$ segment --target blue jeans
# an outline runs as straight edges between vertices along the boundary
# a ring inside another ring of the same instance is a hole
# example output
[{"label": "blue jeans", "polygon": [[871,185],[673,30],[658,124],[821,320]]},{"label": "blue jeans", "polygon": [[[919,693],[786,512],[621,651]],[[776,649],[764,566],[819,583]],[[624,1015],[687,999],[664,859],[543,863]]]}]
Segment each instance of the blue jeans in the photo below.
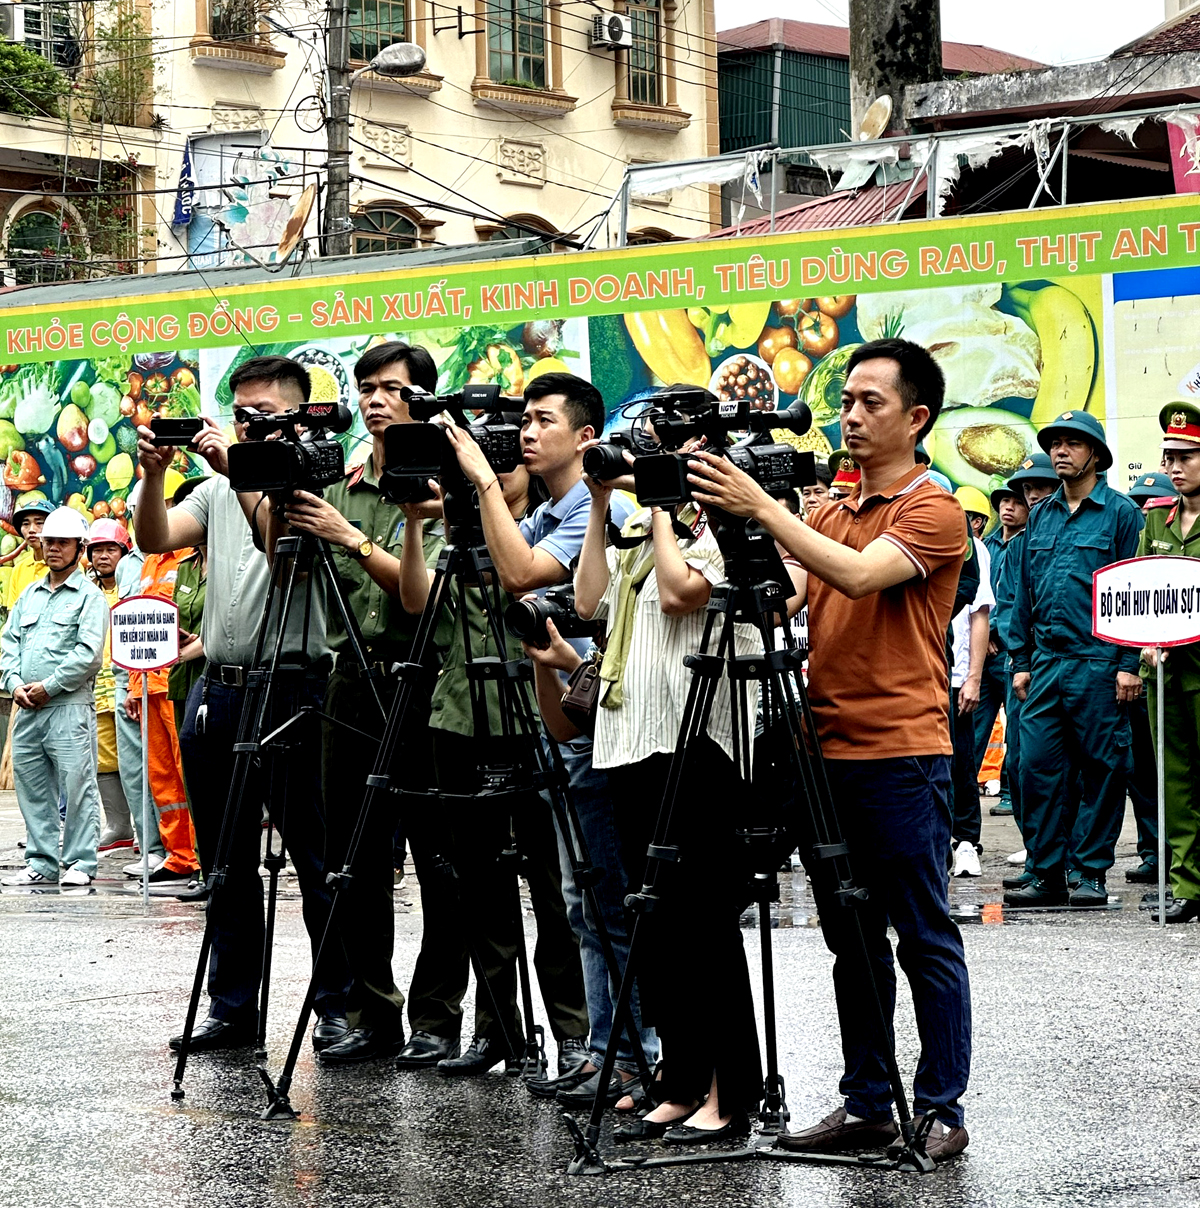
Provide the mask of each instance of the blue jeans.
[{"label": "blue jeans", "polygon": [[[568,775],[570,790],[587,852],[593,866],[604,873],[594,892],[622,974],[625,968],[629,949],[629,937],[624,907],[624,878],[619,839],[616,830],[606,772],[592,768],[592,740],[581,738],[558,745]],[[598,1067],[603,1060],[613,1028],[613,1008],[619,988],[611,982],[599,938],[598,925],[573,877],[562,834],[558,838],[563,877],[562,884],[569,923],[579,939],[589,1020],[592,1060]],[[636,989],[631,1004],[645,1058],[652,1067],[657,1060],[659,1047],[654,1029],[640,1026],[640,1012]],[[635,1074],[638,1066],[625,1029],[621,1029],[617,1044],[616,1068]]]},{"label": "blue jeans", "polygon": [[971,1048],[971,1014],[969,981],[960,931],[949,915],[946,853],[950,839],[950,758],[939,755],[875,760],[828,760],[827,766],[834,801],[840,803],[841,829],[849,844],[852,870],[857,885],[868,890],[869,900],[859,907],[839,905],[829,865],[811,859],[812,837],[802,837],[800,851],[809,872],[827,946],[835,956],[833,976],[841,1032],[845,1072],[840,1084],[847,1112],[871,1121],[889,1118],[893,1098],[887,1074],[885,1041],[880,1037],[870,1001],[871,994],[851,910],[858,912],[890,1032],[895,1005],[896,977],[888,926],[894,927],[899,938],[895,954],[911,986],[921,1047],[913,1088],[914,1114],[933,1112],[947,1127],[963,1125],[962,1099],[968,1083]]}]

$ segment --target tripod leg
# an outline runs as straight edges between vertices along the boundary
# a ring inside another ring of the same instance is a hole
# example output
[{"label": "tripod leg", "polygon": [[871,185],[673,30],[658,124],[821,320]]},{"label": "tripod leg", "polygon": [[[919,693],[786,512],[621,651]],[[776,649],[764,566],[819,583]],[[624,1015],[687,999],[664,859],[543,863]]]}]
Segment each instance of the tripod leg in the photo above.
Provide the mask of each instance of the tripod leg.
[{"label": "tripod leg", "polygon": [[[518,1073],[523,1077],[541,1078],[545,1075],[547,1066],[543,1027],[535,1023],[529,958],[525,938],[519,876],[513,876],[514,938],[520,989],[525,1026],[524,1053]],[[504,856],[519,866],[519,854],[514,850]]]},{"label": "tripod leg", "polygon": [[[265,1044],[272,966],[273,942],[276,918],[279,877],[286,861],[282,838],[286,828],[286,815],[288,796],[288,761],[284,757],[282,774],[283,790],[277,799],[274,792],[274,778],[278,760],[283,753],[272,753],[272,783],[267,802],[279,800],[281,815],[277,820],[274,810],[270,810],[270,820],[267,827],[267,841],[263,863],[268,873],[268,887],[258,1019],[258,1042],[256,1058],[263,1062],[267,1056]],[[279,850],[275,850],[271,839],[277,832],[280,838]]]}]

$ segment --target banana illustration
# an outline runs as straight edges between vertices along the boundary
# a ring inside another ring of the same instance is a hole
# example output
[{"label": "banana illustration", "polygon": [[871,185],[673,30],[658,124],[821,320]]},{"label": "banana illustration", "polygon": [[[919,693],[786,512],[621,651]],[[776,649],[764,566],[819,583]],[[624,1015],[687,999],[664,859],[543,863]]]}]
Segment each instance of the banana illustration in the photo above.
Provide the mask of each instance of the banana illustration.
[{"label": "banana illustration", "polygon": [[1093,321],[1082,301],[1071,291],[1059,285],[1050,284],[1036,290],[1014,287],[1009,288],[1008,295],[1015,311],[1037,333],[1040,342],[1042,363],[1039,389],[1030,413],[1030,421],[1036,428],[1040,428],[1067,410],[1087,410],[1096,374],[1096,341]]}]

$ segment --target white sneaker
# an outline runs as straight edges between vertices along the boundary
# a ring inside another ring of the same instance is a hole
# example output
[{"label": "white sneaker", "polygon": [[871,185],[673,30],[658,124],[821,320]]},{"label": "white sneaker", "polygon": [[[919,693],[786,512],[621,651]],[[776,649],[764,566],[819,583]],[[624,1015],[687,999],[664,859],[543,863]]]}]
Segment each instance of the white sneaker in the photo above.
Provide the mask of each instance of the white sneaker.
[{"label": "white sneaker", "polygon": [[72,867],[67,869],[61,874],[59,884],[67,886],[87,886],[91,884],[93,880],[92,876],[83,872],[73,865]]},{"label": "white sneaker", "polygon": [[953,876],[958,877],[966,876],[977,877],[981,875],[981,866],[975,846],[968,841],[961,841],[955,850],[954,859]]},{"label": "white sneaker", "polygon": [[1006,858],[1006,862],[1010,865],[1019,866],[1024,866],[1027,860],[1027,851],[1023,849],[1010,855]]},{"label": "white sneaker", "polygon": [[0,879],[0,884],[7,886],[53,885],[58,882],[54,879],[46,876],[35,870],[30,866],[12,875]]},{"label": "white sneaker", "polygon": [[999,779],[992,779],[985,783],[984,793],[986,796],[993,797],[999,796],[1001,787]]},{"label": "white sneaker", "polygon": [[[129,877],[141,879],[145,868],[145,861],[140,859],[122,867],[123,873]],[[165,856],[151,855],[149,859],[149,872],[152,873],[158,870],[165,862]]]}]

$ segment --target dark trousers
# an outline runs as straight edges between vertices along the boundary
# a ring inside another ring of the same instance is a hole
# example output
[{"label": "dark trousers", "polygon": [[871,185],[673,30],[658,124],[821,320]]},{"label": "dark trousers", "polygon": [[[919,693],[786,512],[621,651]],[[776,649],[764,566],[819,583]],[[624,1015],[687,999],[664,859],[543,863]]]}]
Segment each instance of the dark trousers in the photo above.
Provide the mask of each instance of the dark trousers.
[{"label": "dark trousers", "polygon": [[952,800],[953,806],[952,845],[966,841],[978,847],[981,833],[981,812],[978,779],[979,759],[976,749],[976,734],[974,717],[958,713],[959,689],[955,688],[951,691],[950,725],[953,748],[952,765]]},{"label": "dark trousers", "polygon": [[840,1089],[848,1112],[872,1121],[889,1117],[892,1098],[885,1060],[888,1042],[878,1034],[852,909],[858,912],[889,1028],[895,1008],[896,978],[892,948],[887,933],[889,922],[899,935],[895,955],[911,986],[921,1048],[913,1088],[914,1113],[934,1112],[947,1126],[961,1126],[971,1055],[971,1008],[968,976],[960,931],[949,915],[945,856],[950,837],[950,758],[941,755],[878,760],[826,761],[834,800],[840,804],[841,826],[851,850],[851,866],[857,885],[868,889],[869,900],[861,906],[841,906],[833,895],[836,887],[828,863],[812,860],[812,835],[801,839],[800,852],[811,880],[825,941],[835,958],[833,973],[845,1067]]},{"label": "dark trousers", "polygon": [[[664,866],[660,903],[646,916],[633,957],[644,1022],[654,1027],[664,1049],[662,1097],[684,1103],[703,1098],[716,1075],[721,1113],[754,1111],[762,1096],[762,1074],[749,973],[739,923],[740,914],[749,901],[748,872],[735,831],[747,802],[730,759],[706,737],[693,747],[673,818],[669,842],[680,849],[680,861]],[[646,869],[646,851],[653,838],[672,756],[661,754],[608,772],[630,893],[641,889]]]},{"label": "dark trousers", "polygon": [[[350,1024],[402,1035],[405,998],[394,982],[392,967],[394,940],[393,839],[402,807],[397,793],[376,793],[356,850],[351,878],[341,890],[334,928],[351,980],[346,1006]],[[334,670],[325,695],[325,712],[344,725],[326,723],[323,728],[322,767],[327,828],[326,869],[337,873],[343,867],[361,811],[368,776],[372,771],[380,748],[377,740],[383,733],[384,716],[364,679]],[[422,768],[428,747],[421,722],[413,728],[420,740],[402,745],[397,764],[403,766],[406,786],[418,788],[428,780]],[[379,685],[384,709],[389,709],[397,686],[390,680]]]},{"label": "dark trousers", "polygon": [[[303,915],[314,957],[326,924],[330,901],[323,874],[325,831],[320,792],[319,740],[314,723],[294,729],[290,748],[281,756],[264,755],[265,770],[251,769],[236,824],[231,817],[223,883],[215,889],[207,907],[214,929],[208,981],[212,1016],[225,1020],[253,1018],[261,979],[264,932],[263,882],[259,872],[264,800],[295,867],[301,891]],[[211,878],[234,773],[234,746],[246,690],[201,680],[190,690],[179,738],[197,837],[197,850],[206,878]],[[321,707],[325,684],[324,676],[300,676],[276,680],[268,731],[306,706]],[[339,950],[327,953],[319,971],[316,1008],[320,1015],[341,1014],[349,975]],[[203,695],[208,710],[203,734],[197,732],[196,716]]]},{"label": "dark trousers", "polygon": [[[461,1004],[470,974],[470,950],[473,946],[486,976],[486,986],[477,986],[474,1035],[520,1045],[523,1032],[518,1000],[517,951],[523,941],[523,922],[516,871],[496,859],[515,836],[538,927],[533,963],[553,1036],[558,1040],[585,1037],[589,1029],[578,940],[567,921],[557,836],[548,804],[535,792],[526,797],[501,803],[483,798],[446,798],[432,814],[427,835],[408,831],[422,888],[424,931],[410,994],[409,1015],[412,1028],[454,1038],[461,1030]],[[480,787],[478,764],[496,744],[516,740],[478,739],[441,730],[426,730],[425,741],[432,740],[437,787],[444,793],[472,793]],[[422,855],[427,850],[444,854],[454,869],[430,867]],[[425,889],[432,879],[433,910]]]},{"label": "dark trousers", "polygon": [[[1000,709],[1005,705],[1008,677],[1005,670],[1007,655],[1003,652],[994,655],[988,654],[985,660],[981,682],[980,704],[971,717],[974,729],[975,745],[978,761],[982,763]],[[979,769],[977,765],[976,776]]]},{"label": "dark trousers", "polygon": [[[1069,658],[1039,650],[1033,655],[1031,684],[1021,712],[1021,784],[1023,799],[1023,828],[1035,875],[1055,886],[1063,882],[1068,865],[1082,871],[1084,876],[1102,881],[1113,860],[1116,835],[1124,808],[1125,789],[1132,766],[1128,707],[1116,703],[1116,662]],[[1078,780],[1080,792],[1078,811],[1072,818],[1071,801]]]},{"label": "dark trousers", "polygon": [[1131,729],[1133,771],[1126,786],[1137,828],[1137,849],[1140,860],[1157,866],[1158,835],[1157,816],[1157,767],[1154,742],[1146,699],[1144,695],[1128,705]]}]

